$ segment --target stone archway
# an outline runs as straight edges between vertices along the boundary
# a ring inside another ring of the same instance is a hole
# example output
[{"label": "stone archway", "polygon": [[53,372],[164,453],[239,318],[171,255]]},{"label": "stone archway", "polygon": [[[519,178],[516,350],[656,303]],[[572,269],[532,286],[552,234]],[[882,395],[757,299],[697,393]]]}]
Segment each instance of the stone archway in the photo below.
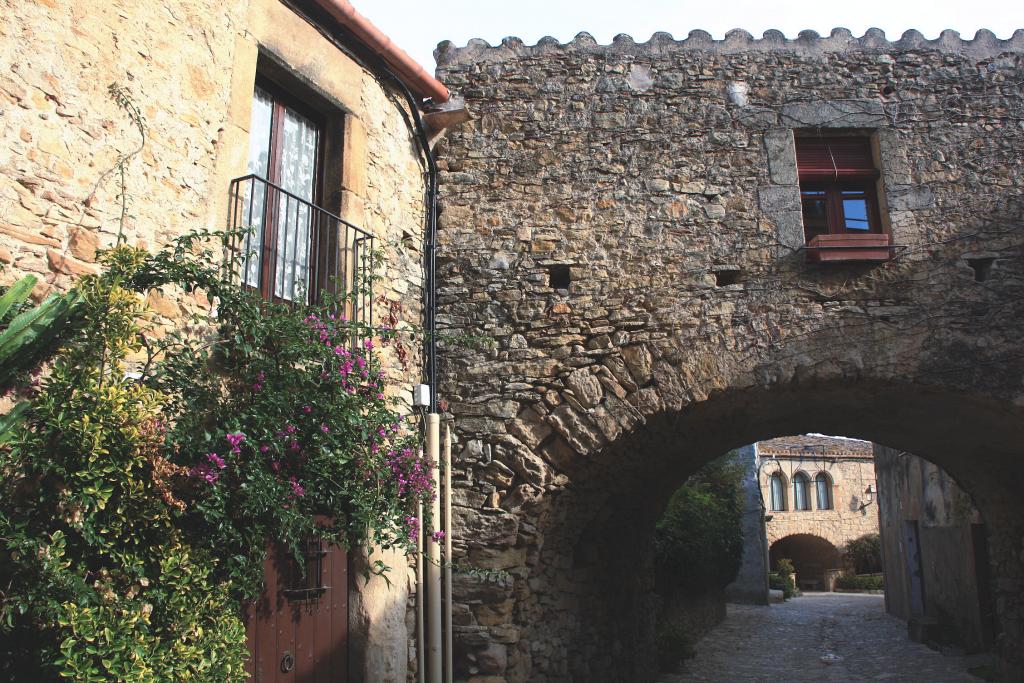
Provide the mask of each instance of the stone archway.
[{"label": "stone archway", "polygon": [[811,534],[793,534],[778,539],[772,543],[769,549],[769,567],[775,569],[779,560],[784,558],[791,561],[795,569],[797,586],[812,584],[815,590],[827,590],[825,582],[825,573],[830,570],[842,568],[842,554],[839,548],[827,539]]},{"label": "stone archway", "polygon": [[[460,671],[524,680],[643,680],[651,677],[650,620],[646,607],[649,532],[673,488],[703,463],[732,448],[767,438],[815,431],[861,438],[928,456],[971,492],[988,522],[1007,668],[1019,667],[1024,635],[1021,502],[1024,387],[1021,200],[1024,173],[1014,161],[1024,148],[1024,130],[991,119],[1024,110],[1023,96],[998,86],[1020,68],[1024,38],[924,41],[915,33],[894,44],[873,33],[858,40],[841,31],[830,38],[754,40],[739,32],[718,43],[699,33],[680,43],[659,34],[641,46],[624,37],[604,48],[583,34],[570,44],[441,46],[439,73],[479,117],[442,143],[439,325],[448,333],[490,335],[493,347],[444,353],[441,382],[459,437],[456,546],[469,565],[506,573],[458,576]],[[843,128],[870,132],[877,150],[886,228],[900,250],[884,265],[817,266],[806,263],[793,146],[794,129]],[[900,106],[877,94],[886,83],[899,83]]]}]

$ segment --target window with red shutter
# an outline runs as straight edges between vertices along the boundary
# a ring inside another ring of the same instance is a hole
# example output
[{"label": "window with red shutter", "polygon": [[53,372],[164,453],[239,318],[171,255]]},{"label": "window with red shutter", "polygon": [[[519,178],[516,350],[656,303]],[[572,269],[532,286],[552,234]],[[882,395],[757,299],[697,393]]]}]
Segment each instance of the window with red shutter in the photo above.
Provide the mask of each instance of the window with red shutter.
[{"label": "window with red shutter", "polygon": [[883,260],[888,258],[888,236],[882,233],[877,197],[877,180],[880,174],[874,163],[870,139],[862,136],[825,136],[803,137],[797,136],[796,151],[805,237],[813,260]]}]

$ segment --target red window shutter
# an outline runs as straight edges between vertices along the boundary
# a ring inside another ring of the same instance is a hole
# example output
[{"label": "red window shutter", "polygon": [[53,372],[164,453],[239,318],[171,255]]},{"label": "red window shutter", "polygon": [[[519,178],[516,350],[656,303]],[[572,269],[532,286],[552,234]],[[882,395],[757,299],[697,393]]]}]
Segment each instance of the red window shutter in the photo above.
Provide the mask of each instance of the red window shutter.
[{"label": "red window shutter", "polygon": [[861,137],[796,137],[797,164],[800,180],[836,180],[853,177],[874,177],[879,174],[874,164],[869,138]]}]

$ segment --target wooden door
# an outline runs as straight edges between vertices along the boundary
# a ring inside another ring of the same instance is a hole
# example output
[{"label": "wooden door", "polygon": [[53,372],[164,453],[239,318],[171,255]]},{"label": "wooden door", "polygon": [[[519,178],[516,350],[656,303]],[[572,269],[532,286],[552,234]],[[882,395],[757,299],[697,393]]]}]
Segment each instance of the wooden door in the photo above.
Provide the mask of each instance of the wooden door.
[{"label": "wooden door", "polygon": [[912,616],[925,616],[925,592],[918,522],[914,520],[903,520],[904,549],[906,568],[909,580],[909,591],[910,611]]},{"label": "wooden door", "polygon": [[289,550],[276,544],[269,548],[264,564],[265,584],[261,596],[244,611],[250,657],[246,669],[256,683],[342,683],[347,680],[348,658],[347,645],[348,629],[347,554],[344,549],[312,538],[305,547],[306,571],[302,571]]}]

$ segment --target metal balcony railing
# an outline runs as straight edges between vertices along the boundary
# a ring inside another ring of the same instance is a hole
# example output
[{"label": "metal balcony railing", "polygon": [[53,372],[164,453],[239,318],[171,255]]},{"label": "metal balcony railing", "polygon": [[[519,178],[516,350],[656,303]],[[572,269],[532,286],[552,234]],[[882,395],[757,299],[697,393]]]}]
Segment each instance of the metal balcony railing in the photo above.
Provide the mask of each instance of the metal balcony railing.
[{"label": "metal balcony railing", "polygon": [[373,295],[372,284],[374,237],[370,233],[301,197],[259,176],[251,174],[233,180],[230,185],[227,252],[228,276],[235,281],[260,292],[265,299],[276,302],[295,304],[319,303],[328,294],[344,301],[345,316],[353,322],[370,324],[372,320]]}]

